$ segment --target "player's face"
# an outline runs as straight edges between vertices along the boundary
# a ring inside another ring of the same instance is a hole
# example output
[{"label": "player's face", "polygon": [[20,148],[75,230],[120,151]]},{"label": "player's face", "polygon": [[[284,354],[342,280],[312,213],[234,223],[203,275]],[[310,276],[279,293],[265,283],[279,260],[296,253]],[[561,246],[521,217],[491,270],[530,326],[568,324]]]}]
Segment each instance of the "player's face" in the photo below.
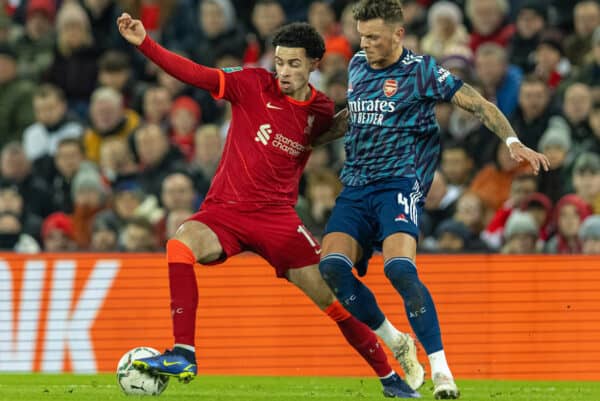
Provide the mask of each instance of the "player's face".
[{"label": "player's face", "polygon": [[365,52],[369,63],[373,68],[384,68],[396,62],[402,52],[402,43],[404,35],[404,28],[398,24],[387,23],[380,18],[364,21],[358,21],[357,25],[357,29],[361,39],[360,43],[361,47]]},{"label": "player's face", "polygon": [[316,60],[307,57],[305,48],[296,48],[277,46],[275,50],[275,66],[280,87],[282,92],[287,95],[293,97],[300,97],[298,100],[307,100],[301,98],[301,95],[305,94],[308,87],[308,81],[310,72],[316,68]]}]

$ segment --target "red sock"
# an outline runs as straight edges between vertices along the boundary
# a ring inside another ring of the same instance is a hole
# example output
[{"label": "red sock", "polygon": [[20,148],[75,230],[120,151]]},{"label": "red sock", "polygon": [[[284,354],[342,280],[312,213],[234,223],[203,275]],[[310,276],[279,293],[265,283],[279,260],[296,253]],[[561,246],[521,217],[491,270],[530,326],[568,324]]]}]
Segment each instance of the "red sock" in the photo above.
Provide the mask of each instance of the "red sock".
[{"label": "red sock", "polygon": [[176,344],[184,344],[194,346],[195,342],[195,329],[196,313],[198,302],[198,292],[196,279],[194,269],[195,258],[193,252],[185,244],[176,239],[172,239],[167,242],[167,258],[169,270],[169,277],[173,331]]},{"label": "red sock", "polygon": [[392,368],[388,362],[387,357],[383,349],[380,345],[374,332],[367,326],[355,318],[336,300],[329,307],[324,310],[330,318],[335,321],[349,344],[361,355],[372,368],[379,377],[384,377],[388,375],[392,372]]}]

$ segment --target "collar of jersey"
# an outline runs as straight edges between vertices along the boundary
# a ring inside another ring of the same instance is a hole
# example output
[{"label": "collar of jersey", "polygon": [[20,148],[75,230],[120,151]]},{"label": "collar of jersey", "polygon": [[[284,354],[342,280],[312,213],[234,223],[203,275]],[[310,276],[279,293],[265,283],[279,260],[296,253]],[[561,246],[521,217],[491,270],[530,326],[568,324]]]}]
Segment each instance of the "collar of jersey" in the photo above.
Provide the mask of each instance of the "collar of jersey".
[{"label": "collar of jersey", "polygon": [[408,50],[404,47],[401,55],[398,59],[397,61],[386,67],[381,69],[376,69],[372,68],[368,62],[367,60],[366,64],[366,68],[375,73],[383,72],[395,67],[398,64],[403,60],[408,53]]},{"label": "collar of jersey", "polygon": [[[293,98],[287,95],[284,95],[287,101],[293,104],[300,106],[306,106],[313,102],[316,97],[317,93],[316,89],[309,83],[310,84],[308,84],[311,90],[311,95],[309,99],[305,101],[300,101]],[[280,85],[278,79],[277,81],[277,85],[279,89],[280,93],[284,94],[281,90]]]}]

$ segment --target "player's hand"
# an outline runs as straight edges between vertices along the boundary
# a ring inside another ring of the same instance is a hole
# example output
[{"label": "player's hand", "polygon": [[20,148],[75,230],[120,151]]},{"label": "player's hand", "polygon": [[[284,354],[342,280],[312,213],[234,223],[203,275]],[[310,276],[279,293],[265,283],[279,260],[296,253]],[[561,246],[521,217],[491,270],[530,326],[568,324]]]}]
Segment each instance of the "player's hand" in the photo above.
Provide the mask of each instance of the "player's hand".
[{"label": "player's hand", "polygon": [[128,13],[122,13],[120,17],[117,20],[118,29],[121,35],[130,43],[136,46],[138,46],[142,43],[146,36],[146,31],[141,21],[137,19],[133,19]]},{"label": "player's hand", "polygon": [[546,156],[531,149],[519,142],[514,142],[509,147],[510,154],[512,159],[518,162],[527,161],[531,166],[536,176],[539,172],[541,166],[545,171],[549,171],[550,163]]}]

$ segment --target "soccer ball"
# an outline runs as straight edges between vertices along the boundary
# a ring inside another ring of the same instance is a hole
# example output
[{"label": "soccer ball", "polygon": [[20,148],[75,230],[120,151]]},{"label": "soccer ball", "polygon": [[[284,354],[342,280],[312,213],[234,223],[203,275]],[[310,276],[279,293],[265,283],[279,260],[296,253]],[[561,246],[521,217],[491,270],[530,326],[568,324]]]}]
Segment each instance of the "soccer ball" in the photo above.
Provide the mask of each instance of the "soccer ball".
[{"label": "soccer ball", "polygon": [[126,395],[160,395],[166,388],[168,384],[168,377],[152,375],[146,372],[141,372],[137,370],[132,366],[132,362],[138,359],[150,357],[161,354],[158,350],[148,347],[137,347],[126,352],[121,358],[118,363],[117,372],[117,379],[120,386]]}]

